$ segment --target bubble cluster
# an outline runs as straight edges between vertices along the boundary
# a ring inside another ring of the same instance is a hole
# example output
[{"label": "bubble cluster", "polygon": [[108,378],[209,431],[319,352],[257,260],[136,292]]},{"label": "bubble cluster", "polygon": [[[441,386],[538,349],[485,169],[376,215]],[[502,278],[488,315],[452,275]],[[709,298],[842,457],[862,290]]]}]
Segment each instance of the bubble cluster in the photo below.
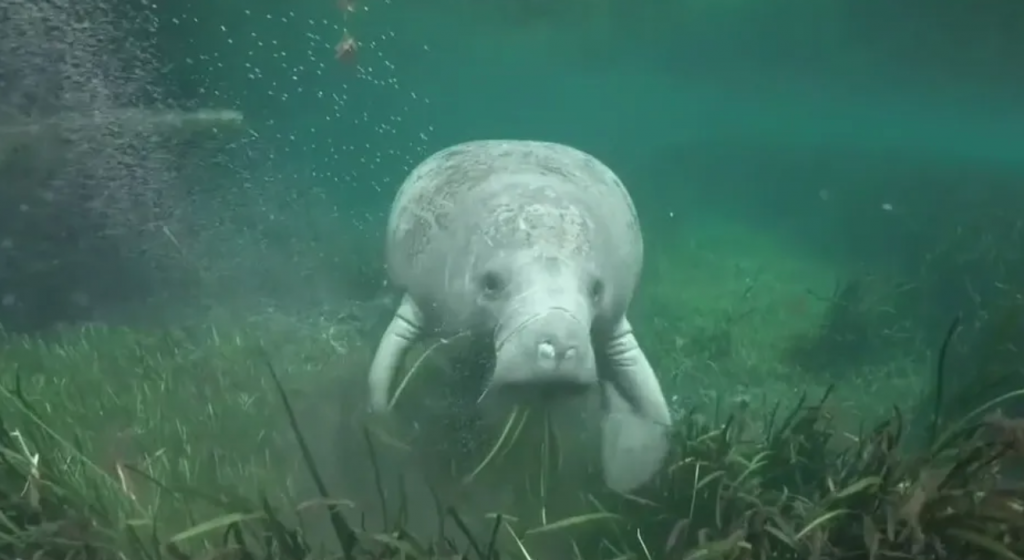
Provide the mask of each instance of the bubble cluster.
[{"label": "bubble cluster", "polygon": [[111,229],[133,227],[159,214],[160,199],[169,179],[165,161],[157,155],[159,126],[151,127],[140,107],[160,108],[164,101],[155,82],[155,66],[145,34],[148,24],[144,10],[133,13],[103,2],[75,2],[68,0],[6,0],[0,27],[0,159],[9,196],[14,196],[30,208],[58,203],[77,205],[80,211],[100,216]]},{"label": "bubble cluster", "polygon": [[[167,72],[181,96],[197,106],[238,108],[244,115],[248,133],[233,143],[229,163],[216,172],[205,170],[204,191],[191,215],[203,224],[186,245],[197,247],[202,259],[243,277],[232,291],[271,293],[277,298],[293,298],[300,291],[321,302],[344,295],[368,296],[383,283],[380,275],[385,217],[395,190],[408,171],[426,155],[433,126],[429,100],[417,94],[405,78],[410,58],[422,53],[425,46],[392,27],[403,15],[387,2],[365,5],[327,0],[303,5],[230,2],[214,7],[204,2],[168,3],[158,11],[158,41],[163,57],[176,62]],[[359,44],[351,58],[337,56],[337,44],[348,36]]]},{"label": "bubble cluster", "polygon": [[[0,321],[8,322],[15,309],[45,324],[40,305],[77,309],[98,303],[97,289],[123,299],[133,291],[153,291],[139,275],[168,283],[189,275],[204,280],[227,276],[274,279],[289,291],[318,280],[326,289],[342,275],[366,275],[356,270],[379,251],[364,239],[377,233],[392,192],[408,169],[424,155],[431,130],[428,102],[401,83],[398,70],[403,49],[418,49],[389,27],[390,4],[356,5],[344,13],[330,0],[298,6],[280,3],[159,1],[124,3],[107,0],[0,0],[0,219],[0,298]],[[358,41],[358,57],[346,62],[335,58],[335,46],[347,31]],[[154,271],[155,261],[175,260],[172,270]],[[126,258],[145,271],[132,276]]]},{"label": "bubble cluster", "polygon": [[[261,179],[300,179],[307,182],[300,188],[327,188],[336,199],[367,196],[366,189],[391,194],[408,169],[424,156],[432,127],[428,117],[428,102],[402,83],[398,67],[403,48],[417,48],[413,43],[403,43],[389,26],[389,16],[399,16],[388,3],[376,3],[371,7],[325,0],[302,9],[289,4],[261,5],[235,3],[239,10],[205,10],[185,4],[180,15],[161,16],[162,33],[183,54],[172,74],[189,89],[189,95],[209,105],[225,105],[242,108],[254,136],[247,144],[249,150],[258,150],[269,170],[260,170]],[[352,62],[337,59],[334,49],[347,31],[360,44]]]},{"label": "bubble cluster", "polygon": [[[5,0],[0,3],[0,216],[0,294],[4,325],[43,326],[55,320],[82,318],[76,312],[91,300],[82,287],[93,283],[130,294],[131,276],[122,276],[122,256],[129,245],[118,246],[115,237],[141,231],[168,211],[173,170],[160,150],[167,127],[177,129],[155,84],[156,75],[147,36],[148,14],[129,5],[65,0]],[[149,109],[161,117],[151,121]]]}]

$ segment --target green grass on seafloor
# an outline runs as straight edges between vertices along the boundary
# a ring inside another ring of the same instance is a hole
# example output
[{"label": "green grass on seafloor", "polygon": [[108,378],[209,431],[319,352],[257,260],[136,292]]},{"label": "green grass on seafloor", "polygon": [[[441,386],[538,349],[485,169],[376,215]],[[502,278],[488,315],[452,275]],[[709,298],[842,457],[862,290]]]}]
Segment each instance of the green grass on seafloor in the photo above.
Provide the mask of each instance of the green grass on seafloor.
[{"label": "green grass on seafloor", "polygon": [[[328,488],[338,466],[322,467],[324,437],[308,429],[329,421],[313,412],[318,401],[336,399],[339,418],[346,418],[344,391],[327,391],[325,383],[341,386],[346,377],[361,380],[368,354],[361,345],[333,334],[313,336],[207,326],[195,329],[141,331],[97,326],[62,329],[42,339],[6,335],[0,353],[0,558],[367,558],[456,558],[711,559],[938,558],[1015,560],[1024,557],[1024,492],[999,475],[1024,448],[1021,420],[988,413],[1019,394],[1010,393],[958,421],[937,423],[924,452],[910,457],[897,448],[907,424],[897,408],[858,432],[839,428],[832,412],[842,393],[807,395],[786,406],[732,406],[719,397],[716,407],[679,414],[671,460],[657,480],[632,495],[611,494],[592,477],[557,472],[571,443],[554,430],[526,430],[513,414],[514,443],[528,452],[509,451],[513,438],[499,438],[500,453],[482,453],[491,476],[480,475],[474,494],[503,483],[518,489],[506,509],[487,509],[443,487],[435,490],[428,517],[410,505],[414,497],[387,478],[388,443],[353,425],[361,459],[369,458],[375,475],[360,483],[375,507],[362,507]],[[471,484],[479,469],[467,468],[450,485]]]}]

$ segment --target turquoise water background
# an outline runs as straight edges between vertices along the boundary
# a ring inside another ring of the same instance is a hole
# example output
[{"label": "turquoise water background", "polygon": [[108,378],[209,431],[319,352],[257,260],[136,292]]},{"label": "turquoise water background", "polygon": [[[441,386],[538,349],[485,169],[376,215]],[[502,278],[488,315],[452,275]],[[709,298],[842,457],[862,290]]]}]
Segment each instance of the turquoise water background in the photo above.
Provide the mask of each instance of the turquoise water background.
[{"label": "turquoise water background", "polygon": [[[268,163],[266,173],[235,165],[235,172],[281,176],[262,196],[283,198],[314,190],[351,219],[378,229],[396,186],[413,163],[443,146],[473,138],[518,137],[566,142],[596,154],[622,175],[638,202],[651,245],[657,246],[661,229],[731,221],[785,238],[791,249],[825,261],[861,262],[916,271],[938,238],[994,209],[1019,208],[1018,186],[1024,174],[1023,80],[1014,63],[1024,50],[1024,12],[1014,3],[764,2],[533,3],[529,2],[363,2],[347,20],[334,2],[278,3],[225,2],[161,4],[158,14],[158,45],[177,95],[195,105],[241,109],[258,140],[244,148]],[[361,44],[356,66],[333,59],[333,47],[346,27]]]},{"label": "turquoise water background", "polygon": [[[887,254],[902,225],[880,210],[885,203],[906,214],[946,212],[966,190],[1011,188],[1024,172],[1020,78],[1013,61],[1022,50],[1020,6],[865,2],[595,3],[440,2],[427,6],[411,2],[363,2],[347,22],[334,2],[279,5],[263,2],[176,3],[160,12],[160,46],[180,95],[194,103],[239,108],[275,155],[278,174],[300,170],[339,203],[380,215],[407,167],[433,150],[470,138],[499,137],[541,138],[573,144],[596,154],[624,176],[642,208],[666,209],[687,216],[694,207],[710,208],[786,232],[812,251]],[[359,42],[358,68],[334,60],[333,47],[347,26]],[[661,212],[646,211],[645,221],[653,227]],[[839,211],[821,204],[823,190]]]},{"label": "turquoise water background", "polygon": [[[0,336],[9,374],[33,373],[42,381],[41,401],[64,399],[67,376],[88,375],[79,414],[58,419],[76,431],[78,419],[96,415],[96,434],[147,424],[140,436],[156,447],[203,433],[195,448],[238,449],[239,471],[214,465],[217,484],[278,476],[250,456],[271,454],[260,424],[277,425],[278,402],[266,395],[265,356],[280,369],[343,496],[376,504],[371,474],[350,461],[363,456],[364,373],[399,296],[387,282],[382,258],[386,216],[397,188],[414,165],[442,147],[478,138],[520,138],[562,142],[590,152],[619,173],[636,201],[646,243],[643,277],[628,313],[675,414],[737,409],[746,421],[831,389],[838,427],[851,431],[904,410],[911,445],[922,442],[935,412],[948,419],[1021,385],[1024,312],[1024,6],[1019,0],[357,0],[350,13],[336,0],[0,0],[0,327],[28,338]],[[427,372],[397,415],[411,427],[436,468],[448,468],[447,451],[491,441],[472,407],[453,406],[458,383],[439,383]],[[335,46],[348,34],[359,43],[354,59],[337,60]],[[431,532],[436,512],[423,486],[419,501]],[[116,378],[146,398],[114,394],[105,383]],[[515,498],[516,488],[496,473],[497,499]],[[484,491],[472,512],[499,511]],[[456,370],[441,358],[424,368],[441,375]],[[949,343],[942,376],[936,375],[944,340]],[[1007,417],[1021,416],[1024,406],[1007,402]],[[196,421],[188,437],[176,421]],[[935,395],[941,377],[946,398]]]},{"label": "turquoise water background", "polygon": [[[429,154],[453,143],[482,138],[528,138],[562,142],[590,151],[619,173],[637,201],[649,256],[634,314],[652,338],[659,320],[670,330],[693,326],[694,317],[729,309],[757,283],[758,305],[770,310],[744,339],[815,327],[835,285],[884,277],[884,306],[894,316],[855,335],[906,330],[910,354],[936,347],[952,316],[965,315],[971,327],[1021,297],[1020,216],[1024,210],[1024,76],[1018,66],[1024,50],[1024,8],[1019,2],[812,2],[807,0],[702,2],[364,0],[347,12],[330,0],[294,2],[181,0],[83,8],[71,39],[24,48],[5,33],[8,62],[38,51],[64,54],[31,59],[41,74],[48,60],[85,52],[59,89],[77,112],[143,107],[234,110],[244,115],[242,126],[216,126],[214,143],[189,139],[117,156],[118,173],[72,170],[73,181],[44,179],[91,201],[87,215],[116,194],[143,204],[118,206],[81,232],[54,238],[40,224],[63,223],[82,214],[72,201],[59,219],[27,218],[18,193],[5,202],[0,229],[15,251],[5,252],[2,321],[16,330],[40,329],[59,321],[166,322],[209,308],[319,310],[388,298],[381,262],[383,222],[394,192],[410,168]],[[5,95],[6,115],[46,114],[45,87],[8,69],[7,92],[28,88],[30,96]],[[359,44],[354,60],[336,60],[335,47],[347,31]],[[27,30],[31,11],[12,11],[6,29]],[[103,224],[128,216],[133,229],[107,235]],[[37,272],[45,244],[61,272]],[[4,181],[14,185],[28,176],[8,165]],[[106,51],[80,38],[107,32]],[[68,239],[95,240],[100,249],[83,250]],[[92,64],[100,78],[80,79]],[[69,95],[88,82],[91,95]],[[49,15],[66,12],[53,0]]]}]

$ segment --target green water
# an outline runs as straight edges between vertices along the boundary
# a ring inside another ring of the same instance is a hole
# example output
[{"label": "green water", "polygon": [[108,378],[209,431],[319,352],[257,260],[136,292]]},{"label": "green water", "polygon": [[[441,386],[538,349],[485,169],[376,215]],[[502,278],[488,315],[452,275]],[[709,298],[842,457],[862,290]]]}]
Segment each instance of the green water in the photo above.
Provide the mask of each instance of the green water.
[{"label": "green water", "polygon": [[[639,330],[658,340],[730,317],[739,300],[754,319],[729,327],[734,339],[759,347],[774,361],[792,336],[824,328],[837,284],[856,284],[857,306],[886,311],[839,338],[901,333],[882,355],[866,359],[868,343],[837,351],[826,369],[858,367],[864,362],[909,359],[924,369],[948,322],[959,313],[974,333],[988,317],[1016,301],[1024,266],[1019,255],[1024,165],[1024,85],[1015,63],[1024,52],[1024,8],[1010,1],[968,7],[957,3],[787,2],[461,2],[363,1],[344,11],[337,2],[148,2],[125,4],[43,2],[39,7],[11,0],[4,20],[2,125],[25,145],[4,160],[0,321],[9,329],[31,331],[79,321],[159,325],[195,319],[217,309],[250,316],[272,308],[302,314],[355,316],[379,329],[396,295],[387,288],[381,261],[384,220],[394,192],[412,165],[447,145],[479,138],[530,138],[568,143],[598,156],[622,177],[639,207],[647,248],[645,271],[633,314]],[[135,111],[226,110],[241,115],[241,122],[145,129],[122,115]],[[37,122],[64,124],[50,135],[13,133]],[[354,58],[338,59],[334,48],[347,34],[355,40]],[[89,124],[88,114],[111,115],[107,124]]]},{"label": "green water", "polygon": [[[445,145],[478,138],[532,138],[567,143],[596,155],[620,174],[637,202],[649,252],[637,310],[707,305],[663,293],[686,293],[693,277],[718,287],[745,267],[795,293],[831,291],[828,279],[882,278],[892,325],[905,326],[916,352],[935,343],[954,314],[982,317],[1014,300],[1021,273],[1018,228],[1024,172],[1024,85],[1015,64],[1024,50],[1024,8],[1010,1],[967,6],[956,3],[787,2],[459,2],[365,1],[343,11],[336,2],[167,2],[67,4],[54,0],[35,6],[11,0],[4,20],[2,122],[8,154],[0,168],[4,178],[1,320],[11,329],[33,331],[61,322],[167,322],[222,307],[308,310],[388,299],[381,262],[383,221],[396,188],[412,166]],[[124,116],[94,125],[81,115],[121,115],[139,109],[158,111],[229,110],[241,114],[242,122],[195,126],[199,131],[132,129]],[[713,238],[719,277],[697,270],[685,251]],[[335,46],[348,33],[358,46],[353,59],[336,59]],[[26,137],[26,123],[64,123]],[[817,320],[782,317],[784,331]],[[786,271],[793,267],[807,271],[801,280]]]},{"label": "green water", "polygon": [[[280,177],[256,188],[267,198],[279,200],[315,191],[347,221],[358,220],[371,235],[378,232],[392,193],[410,166],[438,148],[471,138],[514,137],[563,141],[599,156],[624,178],[640,208],[649,245],[657,252],[660,239],[730,227],[779,238],[781,251],[831,269],[857,265],[916,283],[930,256],[961,228],[988,228],[996,238],[1010,239],[1024,169],[1022,83],[1014,69],[1024,18],[1021,7],[1008,2],[970,10],[957,4],[819,3],[692,2],[621,4],[444,3],[427,7],[408,2],[363,3],[346,21],[334,2],[281,6],[227,3],[160,7],[158,45],[176,94],[199,106],[229,106],[243,111],[258,140],[244,143],[267,167],[231,166],[232,171],[261,179]],[[972,303],[962,289],[938,287],[913,313],[949,317]],[[334,60],[333,47],[346,27],[361,45],[355,65]],[[956,274],[990,286],[990,272],[960,264]],[[736,241],[739,253],[752,242]]]},{"label": "green water", "polygon": [[[245,397],[206,406],[208,417],[192,422],[210,448],[232,428],[224,461],[247,465],[246,492],[277,476],[277,467],[254,426],[278,408],[248,360],[260,340],[308,403],[307,412],[323,443],[341,429],[312,412],[337,413],[337,378],[348,374],[361,388],[369,354],[398,302],[382,265],[385,221],[395,191],[412,167],[438,149],[469,140],[499,137],[556,141],[586,150],[618,173],[635,199],[646,243],[643,276],[628,315],[676,413],[722,405],[761,406],[836,386],[842,426],[852,428],[903,407],[917,440],[933,409],[939,347],[954,318],[960,319],[945,360],[945,413],[951,415],[1020,385],[1024,276],[1024,5],[1018,1],[658,0],[362,0],[345,12],[334,0],[142,0],[136,1],[0,0],[0,323],[6,331],[57,342],[45,348],[25,339],[0,337],[0,373],[35,371],[40,402],[66,398],[62,375],[75,370],[91,386],[108,374],[137,399],[106,391],[98,401],[85,396],[61,427],[72,431],[97,401],[162,438],[190,440],[164,416],[184,417],[194,400]],[[348,35],[359,45],[352,58],[336,58],[336,45]],[[207,385],[180,380],[201,370],[215,372]],[[248,464],[263,449],[273,469]],[[137,372],[158,366],[159,374],[136,381]],[[216,467],[217,485],[231,478]],[[80,330],[93,322],[112,327]]]},{"label": "green water", "polygon": [[[885,203],[924,222],[956,205],[961,192],[1009,190],[1022,174],[1020,89],[1011,61],[1023,48],[1015,33],[1024,17],[1011,3],[977,11],[942,5],[918,8],[870,4],[788,2],[776,5],[685,3],[542,7],[519,3],[443,4],[428,9],[401,3],[365,3],[346,23],[334,4],[326,2],[306,8],[219,4],[217,9],[174,6],[175,15],[160,14],[161,44],[175,85],[193,102],[242,108],[276,160],[275,171],[286,178],[293,168],[313,176],[294,179],[329,189],[331,201],[379,215],[409,165],[438,148],[470,138],[499,137],[539,138],[570,143],[600,156],[625,178],[652,229],[665,208],[682,215],[715,213],[783,230],[804,248],[849,256],[884,256],[912,218],[890,220],[877,210]],[[363,44],[356,67],[333,60],[333,48],[345,26]],[[828,190],[838,211],[820,204],[821,190]]]}]

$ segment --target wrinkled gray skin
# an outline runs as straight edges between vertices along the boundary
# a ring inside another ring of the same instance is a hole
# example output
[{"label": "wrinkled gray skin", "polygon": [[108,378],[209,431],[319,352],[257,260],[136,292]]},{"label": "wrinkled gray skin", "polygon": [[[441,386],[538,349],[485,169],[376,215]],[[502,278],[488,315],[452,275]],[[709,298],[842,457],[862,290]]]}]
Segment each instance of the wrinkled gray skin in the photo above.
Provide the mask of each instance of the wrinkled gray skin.
[{"label": "wrinkled gray skin", "polygon": [[602,393],[602,451],[604,479],[611,488],[625,493],[648,481],[665,461],[670,413],[657,378],[636,340],[625,314],[638,280],[644,251],[636,212],[627,191],[613,172],[592,156],[563,145],[531,141],[497,140],[469,142],[438,151],[415,168],[401,187],[391,210],[386,245],[389,278],[406,293],[377,350],[369,375],[371,410],[387,411],[391,386],[410,346],[425,338],[469,334],[494,346],[495,367],[484,392],[533,389],[556,398],[600,386]]}]

